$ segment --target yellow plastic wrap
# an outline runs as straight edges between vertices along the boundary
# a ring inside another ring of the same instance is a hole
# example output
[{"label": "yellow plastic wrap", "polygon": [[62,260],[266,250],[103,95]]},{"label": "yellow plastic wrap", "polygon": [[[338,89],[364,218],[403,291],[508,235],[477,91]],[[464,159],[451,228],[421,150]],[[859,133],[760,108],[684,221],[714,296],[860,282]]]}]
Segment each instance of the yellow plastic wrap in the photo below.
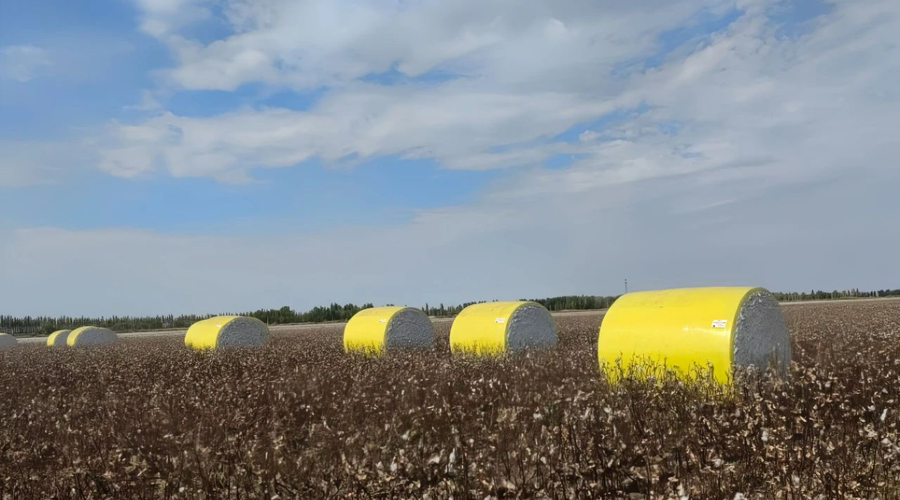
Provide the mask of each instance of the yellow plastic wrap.
[{"label": "yellow plastic wrap", "polygon": [[67,338],[67,343],[66,341],[67,346],[74,346],[77,338],[81,333],[83,331],[88,328],[92,328],[89,326],[84,326],[71,331]]},{"label": "yellow plastic wrap", "polygon": [[598,358],[601,366],[612,379],[618,375],[617,361],[626,370],[634,365],[647,362],[673,370],[690,378],[698,373],[698,367],[704,369],[711,365],[714,379],[725,384],[730,381],[733,355],[733,330],[743,303],[752,293],[766,290],[752,287],[710,287],[661,290],[629,293],[617,299],[606,314],[601,324],[598,341]]},{"label": "yellow plastic wrap", "polygon": [[[72,332],[69,330],[59,330],[52,333],[48,336],[47,343],[46,341],[47,346],[54,346],[59,338],[62,337],[67,339],[67,336]],[[59,341],[65,344],[65,341]]]},{"label": "yellow plastic wrap", "polygon": [[184,341],[186,346],[196,349],[210,349],[216,347],[220,330],[230,322],[238,318],[240,316],[216,316],[205,320],[198,321],[191,326],[186,333]]},{"label": "yellow plastic wrap", "polygon": [[405,308],[401,306],[386,306],[384,307],[375,307],[362,310],[355,314],[345,326],[343,341],[345,352],[358,351],[379,354],[385,350],[386,331],[391,319],[394,315]]},{"label": "yellow plastic wrap", "polygon": [[515,311],[522,306],[535,303],[523,301],[509,301],[505,302],[494,302],[474,304],[463,309],[456,317],[451,327],[450,338],[451,352],[463,352],[481,355],[497,355],[506,351],[506,345],[507,329],[510,319]]}]

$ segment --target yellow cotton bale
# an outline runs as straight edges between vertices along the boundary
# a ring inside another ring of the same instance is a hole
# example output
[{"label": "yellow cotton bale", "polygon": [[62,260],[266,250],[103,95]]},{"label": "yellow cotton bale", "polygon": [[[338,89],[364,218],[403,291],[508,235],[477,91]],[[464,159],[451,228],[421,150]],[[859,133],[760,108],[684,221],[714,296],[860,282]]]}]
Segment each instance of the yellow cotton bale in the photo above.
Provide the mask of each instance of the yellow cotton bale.
[{"label": "yellow cotton bale", "polygon": [[607,312],[600,327],[598,341],[598,359],[602,368],[614,379],[623,370],[646,376],[659,375],[661,370],[670,369],[681,375],[692,377],[711,367],[714,380],[725,383],[731,382],[734,368],[750,366],[765,369],[771,361],[784,368],[791,362],[791,350],[788,333],[779,304],[772,294],[763,288],[743,287],[707,287],[649,291],[629,293],[617,299]]},{"label": "yellow cotton bale", "polygon": [[270,339],[269,327],[261,321],[255,318],[239,316],[217,316],[208,319],[196,322],[187,331],[184,342],[186,346],[196,349],[214,349],[236,347],[258,347],[266,345]]},{"label": "yellow cotton bale", "polygon": [[47,339],[47,346],[66,346],[68,337],[72,330],[59,330],[50,334],[50,335]]},{"label": "yellow cotton bale", "polygon": [[409,307],[390,306],[388,307],[375,307],[362,310],[355,314],[345,326],[343,340],[345,352],[355,351],[360,352],[380,353],[388,351],[412,348],[431,348],[434,341],[434,328],[429,318],[421,310]]},{"label": "yellow cotton bale", "polygon": [[18,342],[17,338],[13,336],[6,333],[0,333],[0,349],[10,348],[16,346]]},{"label": "yellow cotton bale", "polygon": [[106,345],[113,344],[118,341],[118,336],[111,330],[106,328],[91,326],[84,326],[71,331],[66,338],[66,345],[72,347]]},{"label": "yellow cotton bale", "polygon": [[462,310],[451,325],[450,342],[451,351],[457,353],[469,353],[479,355],[496,355],[506,352],[516,352],[526,349],[549,348],[555,346],[557,341],[556,329],[549,311],[538,303],[525,301],[510,301],[473,304]]}]

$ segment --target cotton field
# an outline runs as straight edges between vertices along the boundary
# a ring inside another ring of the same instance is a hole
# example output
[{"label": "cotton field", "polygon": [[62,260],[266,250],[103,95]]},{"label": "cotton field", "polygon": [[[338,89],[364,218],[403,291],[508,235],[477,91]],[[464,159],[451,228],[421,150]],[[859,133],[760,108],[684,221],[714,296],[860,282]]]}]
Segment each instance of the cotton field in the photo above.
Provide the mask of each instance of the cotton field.
[{"label": "cotton field", "polygon": [[597,342],[602,313],[554,315],[557,348],[487,357],[451,355],[449,321],[435,321],[433,347],[373,356],[344,352],[342,324],[275,331],[265,347],[202,351],[185,348],[183,337],[123,338],[113,345],[64,350],[31,343],[0,351],[0,454],[0,493],[5,498],[624,498],[900,498],[900,301],[859,301],[783,306],[794,360],[785,375],[742,373],[732,387],[711,380],[624,378],[613,384],[598,367]]}]

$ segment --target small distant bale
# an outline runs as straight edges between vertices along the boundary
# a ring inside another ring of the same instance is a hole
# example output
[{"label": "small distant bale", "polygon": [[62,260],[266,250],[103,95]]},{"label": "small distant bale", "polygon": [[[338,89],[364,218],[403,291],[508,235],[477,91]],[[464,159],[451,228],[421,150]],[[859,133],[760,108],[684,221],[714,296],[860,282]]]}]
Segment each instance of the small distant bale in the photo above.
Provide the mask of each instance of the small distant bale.
[{"label": "small distant bale", "polygon": [[557,334],[550,312],[540,304],[527,301],[510,301],[473,304],[462,310],[451,325],[450,342],[451,351],[455,353],[467,353],[479,355],[496,355],[506,352],[516,352],[528,349],[543,349],[555,347],[557,340]]},{"label": "small distant bale", "polygon": [[629,293],[617,299],[604,316],[598,335],[598,362],[612,380],[626,372],[638,376],[657,376],[667,369],[690,379],[711,370],[715,381],[729,384],[736,368],[754,367],[763,371],[772,363],[783,369],[789,365],[792,356],[788,333],[778,302],[772,294],[763,288],[745,287],[708,287],[661,290]]},{"label": "small distant bale", "polygon": [[184,342],[186,346],[199,350],[238,347],[260,347],[266,345],[270,339],[270,334],[268,326],[257,318],[238,316],[217,316],[194,323],[187,331]]},{"label": "small distant bale", "polygon": [[72,330],[59,330],[50,334],[50,335],[47,339],[47,346],[66,346],[68,337]]},{"label": "small distant bale", "polygon": [[355,314],[345,326],[343,340],[345,352],[364,352],[378,354],[388,351],[416,348],[431,348],[434,341],[434,329],[432,323],[426,314],[417,308],[390,306],[388,307],[375,307],[362,310]]},{"label": "small distant bale", "polygon": [[117,334],[111,330],[106,328],[91,326],[85,326],[74,330],[69,333],[66,340],[66,344],[71,347],[90,346],[107,345],[116,343],[119,340]]},{"label": "small distant bale", "polygon": [[0,333],[0,349],[15,347],[18,343],[17,338],[13,336],[6,333]]}]

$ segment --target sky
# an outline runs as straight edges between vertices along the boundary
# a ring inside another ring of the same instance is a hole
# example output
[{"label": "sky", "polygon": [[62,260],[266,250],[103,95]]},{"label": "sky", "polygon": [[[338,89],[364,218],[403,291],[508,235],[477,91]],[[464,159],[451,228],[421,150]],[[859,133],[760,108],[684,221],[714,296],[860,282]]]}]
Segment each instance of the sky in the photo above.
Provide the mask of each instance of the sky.
[{"label": "sky", "polygon": [[747,285],[782,291],[900,287],[900,136],[900,3],[893,0],[705,0],[622,2],[567,0],[112,0],[0,0],[0,315],[81,315],[210,313],[287,306],[301,309],[336,302],[415,305],[576,294],[620,294],[627,278],[631,290],[688,286]]}]

